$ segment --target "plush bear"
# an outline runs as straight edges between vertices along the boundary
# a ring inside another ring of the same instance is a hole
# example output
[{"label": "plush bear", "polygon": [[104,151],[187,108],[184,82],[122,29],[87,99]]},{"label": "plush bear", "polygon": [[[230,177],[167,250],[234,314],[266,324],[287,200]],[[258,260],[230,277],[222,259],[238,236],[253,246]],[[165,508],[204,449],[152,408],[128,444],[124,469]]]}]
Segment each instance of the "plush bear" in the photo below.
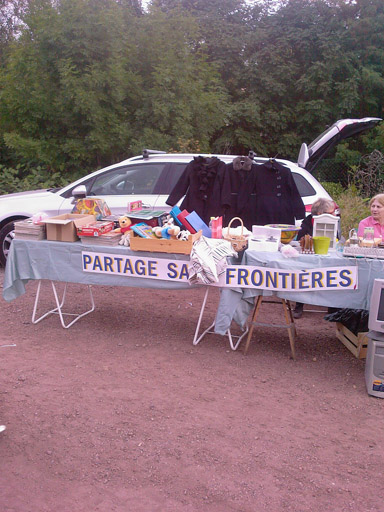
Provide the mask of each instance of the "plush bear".
[{"label": "plush bear", "polygon": [[118,232],[122,234],[122,238],[119,242],[120,245],[123,245],[127,247],[130,245],[130,239],[131,225],[132,223],[128,216],[123,216],[119,217],[119,227],[113,231]]}]

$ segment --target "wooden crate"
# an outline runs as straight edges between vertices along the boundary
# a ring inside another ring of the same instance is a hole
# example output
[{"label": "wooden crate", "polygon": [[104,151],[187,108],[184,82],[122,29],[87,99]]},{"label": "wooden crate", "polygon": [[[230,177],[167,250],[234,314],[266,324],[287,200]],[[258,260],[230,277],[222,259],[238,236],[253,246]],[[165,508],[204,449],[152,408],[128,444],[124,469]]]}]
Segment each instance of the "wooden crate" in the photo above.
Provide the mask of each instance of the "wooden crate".
[{"label": "wooden crate", "polygon": [[357,336],[350,331],[347,327],[336,321],[336,335],[339,340],[349,349],[356,358],[362,359],[366,358],[367,350],[368,339],[366,335],[368,332],[360,332]]},{"label": "wooden crate", "polygon": [[201,237],[202,233],[201,229],[198,233],[190,235],[188,241],[174,240],[145,238],[141,237],[133,232],[131,232],[130,241],[130,248],[134,251],[161,252],[179,254],[190,254],[193,243]]}]

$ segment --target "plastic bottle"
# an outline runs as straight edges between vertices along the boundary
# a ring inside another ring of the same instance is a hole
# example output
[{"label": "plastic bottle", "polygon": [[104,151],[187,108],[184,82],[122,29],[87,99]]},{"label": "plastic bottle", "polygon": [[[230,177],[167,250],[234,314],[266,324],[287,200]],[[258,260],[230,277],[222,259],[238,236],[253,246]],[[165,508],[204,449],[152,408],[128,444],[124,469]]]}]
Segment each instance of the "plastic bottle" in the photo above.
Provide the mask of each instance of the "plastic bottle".
[{"label": "plastic bottle", "polygon": [[340,240],[337,240],[336,245],[336,251],[340,253],[343,253],[345,243],[345,239],[341,238]]},{"label": "plastic bottle", "polygon": [[216,218],[214,217],[210,217],[209,226],[210,231],[211,229],[211,238],[214,238],[213,234],[212,229],[213,222],[212,221]]}]

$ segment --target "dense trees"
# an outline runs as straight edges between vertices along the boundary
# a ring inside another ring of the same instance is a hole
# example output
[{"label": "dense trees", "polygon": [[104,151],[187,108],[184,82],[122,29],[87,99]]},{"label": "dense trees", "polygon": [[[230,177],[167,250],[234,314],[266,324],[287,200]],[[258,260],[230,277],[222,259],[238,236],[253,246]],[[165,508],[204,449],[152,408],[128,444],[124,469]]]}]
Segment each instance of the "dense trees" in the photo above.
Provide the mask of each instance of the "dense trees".
[{"label": "dense trees", "polygon": [[[263,0],[248,2],[237,0],[154,0],[144,9],[138,0],[0,0],[0,166],[42,166],[49,172],[71,173],[84,172],[139,152],[144,146],[167,150],[183,150],[242,153],[252,149],[261,154],[295,158],[302,141],[309,142],[329,124],[342,117],[382,116],[384,89],[384,1],[376,0]],[[383,149],[383,130],[360,138],[358,152],[350,143],[340,147],[339,155],[352,166],[363,150]]]}]

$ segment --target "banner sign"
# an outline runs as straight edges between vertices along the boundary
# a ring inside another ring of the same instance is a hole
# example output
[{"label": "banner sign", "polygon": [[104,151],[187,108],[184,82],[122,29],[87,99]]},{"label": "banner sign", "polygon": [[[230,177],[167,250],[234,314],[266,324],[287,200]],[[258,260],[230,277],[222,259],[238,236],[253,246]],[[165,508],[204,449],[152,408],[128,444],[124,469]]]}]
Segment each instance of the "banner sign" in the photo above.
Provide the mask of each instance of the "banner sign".
[{"label": "banner sign", "polygon": [[291,291],[298,292],[332,290],[346,290],[357,289],[358,285],[358,267],[330,267],[296,270],[291,270],[251,266],[233,266],[227,268],[225,273],[220,280],[219,286],[247,288],[256,288],[274,291]]},{"label": "banner sign", "polygon": [[86,251],[82,251],[82,270],[86,272],[91,272],[122,276],[155,279],[182,282],[188,282],[188,270],[189,260],[172,260],[153,257],[142,257],[127,255],[100,253]]},{"label": "banner sign", "polygon": [[[349,290],[358,288],[358,266],[344,267],[328,267],[311,269],[291,270],[264,267],[238,265],[227,267],[217,283],[212,286],[225,287],[256,288],[274,291],[293,291],[298,292],[328,290]],[[101,273],[105,274],[180,282],[188,282],[188,269],[189,261],[113,254],[82,251],[82,270],[86,272]]]}]

